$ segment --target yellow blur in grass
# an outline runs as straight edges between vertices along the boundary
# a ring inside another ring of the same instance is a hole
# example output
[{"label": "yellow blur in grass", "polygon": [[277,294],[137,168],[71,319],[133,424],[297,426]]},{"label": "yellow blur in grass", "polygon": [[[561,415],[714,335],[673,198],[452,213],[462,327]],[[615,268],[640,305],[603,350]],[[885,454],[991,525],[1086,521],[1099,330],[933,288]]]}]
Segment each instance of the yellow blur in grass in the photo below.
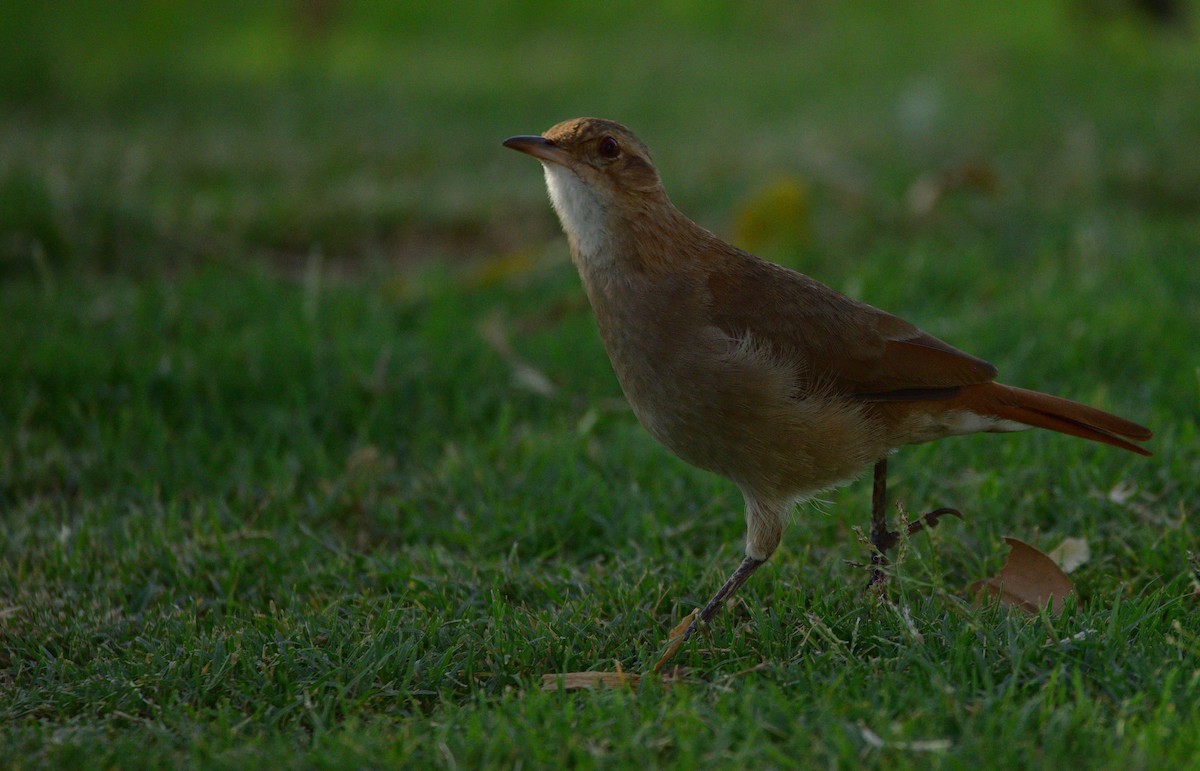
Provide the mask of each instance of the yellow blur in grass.
[{"label": "yellow blur in grass", "polygon": [[812,235],[810,191],[806,183],[797,176],[784,176],[771,181],[747,197],[737,208],[735,213],[733,239],[735,244],[748,251],[776,253],[796,250],[809,244]]}]

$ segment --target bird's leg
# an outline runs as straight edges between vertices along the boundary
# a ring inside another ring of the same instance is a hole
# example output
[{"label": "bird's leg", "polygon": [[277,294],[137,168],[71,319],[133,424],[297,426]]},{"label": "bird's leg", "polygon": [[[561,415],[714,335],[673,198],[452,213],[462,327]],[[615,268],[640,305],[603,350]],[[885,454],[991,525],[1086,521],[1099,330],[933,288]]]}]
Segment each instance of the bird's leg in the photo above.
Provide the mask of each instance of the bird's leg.
[{"label": "bird's leg", "polygon": [[766,561],[747,556],[730,577],[688,627],[682,639],[687,640],[698,629],[701,624],[707,624],[717,613],[728,598],[732,596],[761,565]]},{"label": "bird's leg", "polygon": [[[887,458],[882,458],[874,465],[870,540],[874,548],[871,559],[873,568],[867,588],[880,587],[886,578],[881,566],[887,563],[886,552],[898,542],[900,536],[898,532],[889,530],[886,521],[886,492]],[[927,513],[907,525],[906,532],[910,536],[928,527],[936,527],[943,515],[952,515],[962,519],[962,513],[953,508],[943,507]]]},{"label": "bird's leg", "polygon": [[693,611],[672,630],[666,649],[652,668],[655,673],[661,673],[685,642],[703,625],[707,624],[719,611],[727,599],[733,595],[766,560],[746,556],[740,565],[703,609]]},{"label": "bird's leg", "polygon": [[872,506],[871,515],[870,540],[874,548],[871,555],[871,563],[873,567],[867,588],[881,587],[886,577],[881,568],[887,562],[886,551],[895,544],[899,534],[888,530],[886,520],[886,492],[887,458],[880,458],[875,465],[873,472]]}]

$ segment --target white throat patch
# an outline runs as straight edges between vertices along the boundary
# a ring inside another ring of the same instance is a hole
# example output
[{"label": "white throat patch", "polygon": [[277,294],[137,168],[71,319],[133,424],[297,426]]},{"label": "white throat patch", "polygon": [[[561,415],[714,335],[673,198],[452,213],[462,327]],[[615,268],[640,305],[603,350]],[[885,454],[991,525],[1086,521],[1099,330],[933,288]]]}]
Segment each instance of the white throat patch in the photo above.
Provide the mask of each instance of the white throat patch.
[{"label": "white throat patch", "polygon": [[573,172],[560,165],[552,163],[543,163],[548,190],[553,207],[557,213],[570,241],[582,258],[597,258],[605,251],[609,243],[608,226],[608,206],[592,187],[586,184]]}]

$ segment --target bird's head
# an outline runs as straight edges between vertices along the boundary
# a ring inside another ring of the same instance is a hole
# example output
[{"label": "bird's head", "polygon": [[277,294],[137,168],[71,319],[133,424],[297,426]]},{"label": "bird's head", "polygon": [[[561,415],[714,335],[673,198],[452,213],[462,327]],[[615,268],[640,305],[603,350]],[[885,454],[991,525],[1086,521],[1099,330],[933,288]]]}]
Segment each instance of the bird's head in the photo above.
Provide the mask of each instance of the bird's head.
[{"label": "bird's head", "polygon": [[573,248],[583,256],[594,256],[611,243],[615,217],[631,216],[665,203],[666,196],[647,147],[626,127],[616,122],[595,118],[576,118],[557,124],[540,136],[515,136],[504,141],[503,145],[536,157],[543,165],[550,196]]}]

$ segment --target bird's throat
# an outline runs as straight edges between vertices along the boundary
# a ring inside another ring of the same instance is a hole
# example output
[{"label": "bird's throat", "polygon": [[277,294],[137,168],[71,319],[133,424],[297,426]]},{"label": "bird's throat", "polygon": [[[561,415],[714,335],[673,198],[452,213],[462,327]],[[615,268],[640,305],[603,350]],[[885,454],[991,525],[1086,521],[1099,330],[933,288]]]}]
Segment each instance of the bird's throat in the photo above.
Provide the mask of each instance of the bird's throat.
[{"label": "bird's throat", "polygon": [[558,215],[576,258],[584,262],[600,260],[611,252],[612,242],[610,207],[602,194],[569,169],[554,163],[544,163],[545,178],[553,207]]}]

